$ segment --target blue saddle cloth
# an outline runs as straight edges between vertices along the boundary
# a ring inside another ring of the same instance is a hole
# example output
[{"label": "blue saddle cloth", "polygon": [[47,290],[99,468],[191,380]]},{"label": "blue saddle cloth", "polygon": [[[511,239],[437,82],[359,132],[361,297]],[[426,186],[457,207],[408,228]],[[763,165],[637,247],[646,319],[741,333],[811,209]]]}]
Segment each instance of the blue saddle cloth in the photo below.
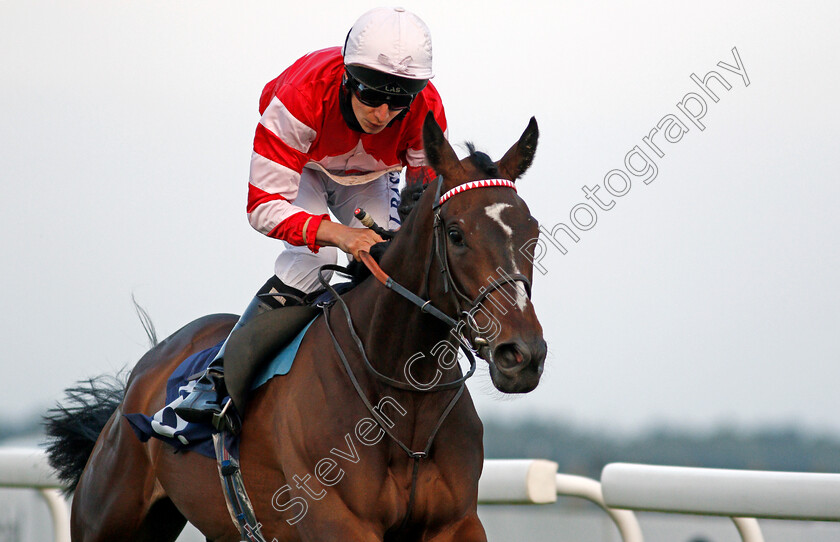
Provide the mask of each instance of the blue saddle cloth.
[{"label": "blue saddle cloth", "polygon": [[[215,458],[212,436],[216,429],[207,424],[189,423],[177,416],[174,410],[192,390],[196,381],[217,355],[224,341],[216,345],[192,355],[182,362],[172,373],[167,381],[165,407],[151,416],[140,413],[123,414],[142,443],[153,437],[163,440],[178,450],[187,450],[196,452],[211,458]],[[261,372],[256,375],[251,386],[252,390],[261,386],[277,375],[285,375],[290,371],[301,342],[314,319],[297,334],[297,335]],[[226,444],[231,455],[238,458],[238,438],[229,440]],[[230,399],[224,398],[223,405]]]}]

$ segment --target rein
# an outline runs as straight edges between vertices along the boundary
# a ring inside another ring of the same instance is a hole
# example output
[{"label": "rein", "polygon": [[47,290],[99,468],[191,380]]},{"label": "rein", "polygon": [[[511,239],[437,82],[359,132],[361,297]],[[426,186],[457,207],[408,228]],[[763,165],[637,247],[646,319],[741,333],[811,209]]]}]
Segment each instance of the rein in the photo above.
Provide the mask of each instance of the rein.
[{"label": "rein", "polygon": [[[437,181],[437,193],[432,209],[434,213],[434,223],[433,228],[434,242],[426,270],[426,292],[429,293],[429,279],[432,261],[437,257],[444,280],[444,293],[452,292],[457,306],[461,309],[461,299],[470,307],[460,312],[458,321],[433,305],[430,299],[424,299],[401,285],[384,272],[368,252],[362,250],[358,256],[376,279],[386,287],[416,305],[421,311],[437,318],[456,331],[453,335],[458,339],[459,347],[470,361],[470,368],[468,372],[456,380],[422,389],[391,378],[378,371],[370,362],[363,343],[355,330],[350,311],[346,303],[324,277],[324,271],[334,271],[347,274],[347,269],[337,265],[324,265],[319,270],[318,280],[332,295],[342,310],[351,336],[364,362],[366,368],[375,378],[392,387],[406,391],[426,393],[442,391],[457,388],[430,434],[423,451],[413,451],[394,434],[388,424],[375,409],[358,381],[330,323],[331,304],[323,304],[325,324],[346,372],[358,395],[373,418],[384,431],[413,461],[410,495],[406,513],[398,530],[402,530],[407,524],[413,510],[415,499],[420,460],[428,457],[433,442],[441,426],[464,392],[466,380],[472,376],[476,369],[476,360],[472,350],[459,330],[460,320],[466,320],[475,334],[471,344],[476,350],[489,347],[489,342],[478,334],[477,326],[472,313],[492,292],[508,284],[524,283],[529,299],[531,292],[530,281],[524,275],[516,273],[491,281],[487,287],[481,288],[478,296],[472,300],[460,290],[453,278],[447,254],[440,210],[444,203],[454,196],[470,189],[501,186],[516,189],[513,182],[505,179],[490,179],[465,183],[441,195],[443,176],[438,176]],[[371,222],[365,226],[372,227],[376,224]]]}]

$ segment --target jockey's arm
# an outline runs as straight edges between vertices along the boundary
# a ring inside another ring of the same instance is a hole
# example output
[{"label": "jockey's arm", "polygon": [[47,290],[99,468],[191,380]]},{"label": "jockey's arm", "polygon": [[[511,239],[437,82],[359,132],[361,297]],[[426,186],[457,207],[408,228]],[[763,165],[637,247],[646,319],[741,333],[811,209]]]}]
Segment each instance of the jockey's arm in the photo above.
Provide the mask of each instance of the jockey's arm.
[{"label": "jockey's arm", "polygon": [[319,226],[316,235],[316,244],[323,246],[334,246],[347,253],[352,255],[355,259],[359,259],[359,251],[370,251],[371,246],[380,242],[384,241],[380,236],[370,229],[366,228],[355,228],[327,220],[322,220]]},{"label": "jockey's arm", "polygon": [[[358,252],[362,250],[369,252],[372,245],[384,241],[378,234],[367,228],[354,228],[326,220],[322,220],[316,234],[316,244],[322,246],[334,246],[347,253],[352,255],[355,259],[359,259]],[[428,166],[410,167],[406,167],[406,185],[421,184],[426,184],[437,178],[434,170]]]},{"label": "jockey's arm", "polygon": [[407,186],[412,186],[416,184],[427,184],[436,179],[436,175],[433,169],[427,166],[417,166],[419,167],[407,166],[405,176]]}]

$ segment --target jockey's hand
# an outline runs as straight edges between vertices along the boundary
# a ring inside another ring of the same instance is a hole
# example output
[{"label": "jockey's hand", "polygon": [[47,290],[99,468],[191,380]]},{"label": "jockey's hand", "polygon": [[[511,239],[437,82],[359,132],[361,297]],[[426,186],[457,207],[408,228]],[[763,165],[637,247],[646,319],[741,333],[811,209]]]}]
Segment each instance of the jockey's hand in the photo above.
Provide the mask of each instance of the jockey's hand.
[{"label": "jockey's hand", "polygon": [[316,243],[322,246],[335,246],[346,253],[351,255],[358,260],[360,251],[370,252],[371,246],[384,241],[378,234],[367,228],[353,228],[342,224],[324,220],[320,224],[316,234]]}]

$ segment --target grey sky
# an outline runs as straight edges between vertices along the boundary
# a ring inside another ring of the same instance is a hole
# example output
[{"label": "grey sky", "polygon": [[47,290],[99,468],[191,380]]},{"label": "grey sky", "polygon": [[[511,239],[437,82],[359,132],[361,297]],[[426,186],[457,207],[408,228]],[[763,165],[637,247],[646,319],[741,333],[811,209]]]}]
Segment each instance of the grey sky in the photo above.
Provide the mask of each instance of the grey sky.
[{"label": "grey sky", "polygon": [[[486,370],[470,385],[482,415],[562,417],[608,429],[631,431],[658,423],[695,427],[795,423],[840,434],[840,368],[837,343],[840,315],[838,231],[840,108],[840,67],[837,59],[840,4],[745,2],[516,3],[483,1],[406,4],[432,27],[438,86],[446,106],[452,142],[470,141],[499,158],[535,114],[542,134],[534,166],[519,185],[534,214],[548,228],[570,221],[569,210],[586,199],[581,187],[598,185],[666,114],[680,115],[677,105],[688,92],[700,92],[689,76],[718,70],[733,87],[708,105],[703,132],[691,123],[679,143],[663,143],[657,178],[647,185],[637,179],[609,212],[598,209],[597,223],[563,254],[553,248],[542,262],[548,274],[537,276],[533,296],[550,345],[547,374],[535,393],[510,400],[491,390]],[[131,306],[132,292],[149,311],[163,337],[203,313],[240,311],[270,273],[279,244],[250,229],[244,215],[248,165],[261,87],[304,52],[341,43],[354,19],[375,3],[322,2],[318,5],[282,2],[58,2],[0,0],[0,170],[3,176],[0,221],[3,257],[2,322],[3,413],[16,416],[52,402],[76,379],[132,365],[145,350],[145,338]],[[731,48],[737,47],[751,83],[717,66],[718,61],[734,64]]]}]

